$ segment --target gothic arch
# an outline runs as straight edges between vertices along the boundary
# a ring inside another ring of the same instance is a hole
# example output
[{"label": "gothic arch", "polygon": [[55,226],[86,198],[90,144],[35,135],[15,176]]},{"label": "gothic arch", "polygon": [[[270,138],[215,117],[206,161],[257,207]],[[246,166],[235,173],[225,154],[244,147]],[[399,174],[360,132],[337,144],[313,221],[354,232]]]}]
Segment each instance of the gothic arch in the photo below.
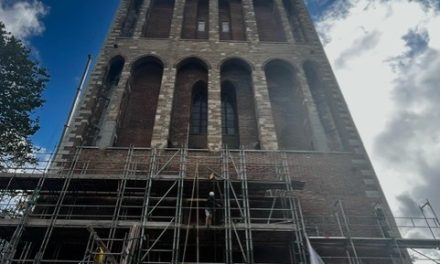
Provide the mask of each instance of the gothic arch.
[{"label": "gothic arch", "polygon": [[134,70],[145,62],[150,61],[158,64],[163,68],[167,67],[166,66],[166,65],[161,57],[155,54],[148,54],[146,55],[142,55],[134,59],[130,66],[131,72],[132,74],[134,71]]},{"label": "gothic arch", "polygon": [[207,148],[207,130],[202,129],[199,133],[191,133],[191,108],[193,101],[193,92],[197,91],[197,89],[206,89],[207,94],[208,72],[207,64],[203,61],[194,57],[190,57],[181,61],[177,65],[177,72],[173,100],[169,139],[169,147],[177,147],[188,144],[192,148]]},{"label": "gothic arch", "polygon": [[153,0],[150,5],[149,12],[148,12],[143,34],[145,37],[156,38],[168,38],[170,33],[171,26],[174,8],[175,0]]},{"label": "gothic arch", "polygon": [[220,70],[226,65],[234,62],[240,65],[246,69],[247,71],[252,72],[255,70],[253,63],[246,59],[236,56],[232,56],[224,59],[218,64],[218,69],[220,69]]},{"label": "gothic arch", "polygon": [[293,66],[293,62],[290,61],[286,59],[277,57],[270,57],[264,61],[261,68],[265,71],[267,67],[268,64],[274,64],[285,65],[283,66],[289,69],[295,74],[297,73],[297,68]]},{"label": "gothic arch", "polygon": [[272,111],[279,147],[280,149],[295,150],[308,150],[313,149],[313,145],[311,137],[311,133],[307,116],[307,111],[304,104],[304,99],[296,77],[295,71],[291,64],[281,60],[275,60],[268,62],[265,66],[265,71]]},{"label": "gothic arch", "polygon": [[121,108],[121,112],[115,145],[119,147],[135,146],[136,147],[150,147],[153,131],[158,100],[160,91],[163,72],[163,63],[155,57],[151,56],[146,56],[136,61],[132,66],[131,75],[128,87],[123,97]]},{"label": "gothic arch", "polygon": [[179,60],[174,66],[177,69],[181,68],[184,65],[190,63],[200,64],[203,67],[208,70],[211,69],[211,66],[208,61],[204,59],[197,56],[191,55],[189,56],[187,56]]},{"label": "gothic arch", "polygon": [[[246,61],[237,58],[233,58],[223,62],[221,69],[222,111],[222,126],[223,144],[231,148],[237,148],[241,145],[249,149],[256,149],[260,148],[254,97],[255,98],[252,79],[252,68]],[[230,104],[234,104],[231,109],[234,113],[230,112],[228,117],[225,99],[228,99]]]}]

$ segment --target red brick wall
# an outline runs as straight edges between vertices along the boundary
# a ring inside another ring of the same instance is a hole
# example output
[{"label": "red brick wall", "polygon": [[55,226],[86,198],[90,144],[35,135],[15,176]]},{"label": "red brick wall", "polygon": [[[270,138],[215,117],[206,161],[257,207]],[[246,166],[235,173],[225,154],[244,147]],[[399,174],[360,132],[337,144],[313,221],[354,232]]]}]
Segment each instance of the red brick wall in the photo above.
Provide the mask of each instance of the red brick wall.
[{"label": "red brick wall", "polygon": [[[352,161],[352,154],[285,152],[287,168],[283,166],[283,157],[281,153],[275,152],[246,152],[246,175],[249,180],[282,181],[286,171],[292,180],[305,182],[304,189],[295,191],[301,203],[305,221],[311,235],[315,234],[315,226],[322,236],[335,236],[340,235],[335,215],[338,210],[336,201],[341,200],[352,229],[352,236],[381,236],[374,214],[374,205],[378,200],[366,197],[367,186],[363,182],[362,176]],[[77,168],[87,167],[86,174],[115,175],[121,175],[124,171],[125,162],[128,150],[106,150],[91,149],[83,150],[80,160],[77,164]],[[204,151],[190,151],[187,157],[186,176],[191,179],[197,174],[200,179],[207,179],[212,172],[224,176],[223,171],[222,159],[220,153]],[[170,160],[177,151],[163,150],[156,159],[158,168],[162,168],[161,175],[179,175],[180,155],[176,155]],[[148,172],[151,150],[136,150],[131,160],[133,169],[138,170],[133,176],[147,176]],[[232,152],[230,161],[227,166],[230,179],[238,179],[237,169],[241,161],[237,153]],[[264,195],[265,189],[259,189],[260,194],[250,193],[250,196]]]}]

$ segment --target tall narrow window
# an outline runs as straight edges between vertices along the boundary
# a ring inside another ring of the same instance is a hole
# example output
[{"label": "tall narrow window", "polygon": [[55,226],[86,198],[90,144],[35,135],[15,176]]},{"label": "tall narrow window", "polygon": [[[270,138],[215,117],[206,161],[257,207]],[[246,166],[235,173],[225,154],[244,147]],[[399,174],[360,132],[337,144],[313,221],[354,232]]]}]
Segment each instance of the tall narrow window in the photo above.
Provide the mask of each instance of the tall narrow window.
[{"label": "tall narrow window", "polygon": [[235,103],[232,97],[229,93],[223,93],[222,96],[222,127],[224,135],[233,136],[237,134],[236,119]]},{"label": "tall narrow window", "polygon": [[208,39],[209,17],[209,0],[185,0],[184,16],[182,30],[182,39]]},{"label": "tall narrow window", "polygon": [[153,0],[149,9],[147,21],[144,28],[144,36],[154,38],[167,38],[169,37],[172,19],[174,6],[174,0]]},{"label": "tall narrow window", "polygon": [[223,144],[230,148],[235,149],[239,148],[240,143],[239,142],[239,134],[238,130],[236,106],[236,101],[234,88],[228,84],[222,86],[221,100],[222,120],[222,124]]},{"label": "tall narrow window", "polygon": [[254,6],[259,38],[261,41],[282,42],[286,40],[278,11],[275,4],[273,0],[254,0]]},{"label": "tall narrow window", "polygon": [[207,96],[205,86],[207,85],[201,83],[194,87],[191,111],[191,126],[190,133],[194,135],[198,135],[202,134],[207,133]]},{"label": "tall narrow window", "polygon": [[207,133],[207,86],[205,82],[201,81],[196,83],[193,88],[191,108],[190,129],[188,140],[188,146],[191,148],[201,149],[206,147]]}]

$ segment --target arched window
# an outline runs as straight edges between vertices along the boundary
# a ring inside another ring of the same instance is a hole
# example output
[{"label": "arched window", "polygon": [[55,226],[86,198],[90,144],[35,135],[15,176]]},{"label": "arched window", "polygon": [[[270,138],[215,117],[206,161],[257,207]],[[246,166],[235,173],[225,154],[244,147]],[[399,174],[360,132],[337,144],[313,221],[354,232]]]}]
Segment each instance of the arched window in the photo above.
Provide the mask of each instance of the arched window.
[{"label": "arched window", "polygon": [[92,111],[93,115],[90,121],[87,133],[85,137],[85,145],[95,145],[99,138],[99,134],[105,114],[107,108],[113,92],[115,88],[118,84],[121,76],[125,61],[123,57],[117,56],[110,60],[106,73],[104,77],[103,85],[99,89],[98,95],[96,98],[96,102]]},{"label": "arched window", "polygon": [[117,138],[115,142],[115,146],[122,147],[132,146],[139,147],[150,147],[153,131],[159,94],[161,85],[163,70],[163,66],[161,62],[155,58],[151,57],[147,57],[135,63],[131,74],[130,87],[125,93],[121,107],[122,111],[117,132]]},{"label": "arched window", "polygon": [[286,41],[286,40],[278,11],[276,6],[273,0],[254,0],[254,6],[259,38],[261,41],[282,42]]},{"label": "arched window", "polygon": [[144,0],[131,0],[128,9],[127,14],[122,24],[121,32],[121,36],[124,37],[129,37],[133,36],[136,27],[136,23],[140,12],[140,9],[142,5]]},{"label": "arched window", "polygon": [[295,78],[295,72],[292,66],[285,62],[279,60],[275,60],[268,63],[265,68],[266,77],[273,116],[277,135],[278,143],[280,149],[295,150],[309,150],[314,148],[311,136],[311,132],[306,110],[303,102],[304,98]]},{"label": "arched window", "polygon": [[230,148],[235,149],[239,148],[240,144],[239,139],[239,135],[237,117],[237,111],[235,94],[234,87],[229,83],[222,84],[221,100],[222,124],[223,144]]},{"label": "arched window", "polygon": [[118,85],[122,71],[125,61],[121,56],[117,56],[111,60],[110,66],[107,73],[105,80],[105,85],[107,89],[109,89],[113,87]]},{"label": "arched window", "polygon": [[[237,58],[233,58],[224,62],[221,67],[221,74],[222,92],[228,99],[226,102],[234,103],[234,108],[232,108],[236,113],[234,117],[235,121],[231,123],[231,116],[232,112],[227,110],[231,110],[231,108],[227,108],[223,107],[224,113],[229,115],[224,116],[224,125],[228,125],[228,127],[224,127],[226,132],[231,129],[236,131],[236,135],[239,140],[240,145],[247,149],[256,149],[260,148],[256,114],[255,109],[254,96],[252,80],[252,68],[244,61]],[[223,140],[227,141],[230,133],[225,133]],[[236,126],[236,130],[232,125],[232,124]]]},{"label": "arched window", "polygon": [[295,41],[300,42],[305,42],[306,40],[306,35],[304,30],[303,25],[299,16],[297,8],[295,3],[292,3],[292,0],[283,0],[283,4],[286,12],[290,27],[291,30]]},{"label": "arched window", "polygon": [[219,19],[220,39],[225,40],[245,40],[244,20],[243,15],[242,4],[240,0],[219,0]]},{"label": "arched window", "polygon": [[182,30],[182,39],[208,39],[209,25],[209,0],[186,0],[185,4],[184,13],[183,25]]},{"label": "arched window", "polygon": [[191,148],[207,148],[207,94],[208,73],[207,66],[200,60],[196,58],[188,58],[181,62],[177,67],[177,72],[173,100],[169,138],[169,147],[178,147],[187,145]]},{"label": "arched window", "polygon": [[151,4],[148,14],[148,18],[144,30],[144,36],[152,38],[167,38],[169,37],[172,19],[174,6],[174,0],[154,0]]}]

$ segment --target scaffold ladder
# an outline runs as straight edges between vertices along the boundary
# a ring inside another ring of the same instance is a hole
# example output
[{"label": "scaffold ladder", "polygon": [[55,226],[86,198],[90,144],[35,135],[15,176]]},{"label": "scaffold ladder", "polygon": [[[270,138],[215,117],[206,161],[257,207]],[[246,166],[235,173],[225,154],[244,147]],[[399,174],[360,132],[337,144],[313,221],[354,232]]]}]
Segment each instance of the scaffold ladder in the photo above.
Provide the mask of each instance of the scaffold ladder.
[{"label": "scaffold ladder", "polygon": [[153,148],[150,155],[149,159],[149,163],[148,174],[146,178],[146,186],[145,190],[144,195],[141,219],[141,223],[140,240],[138,244],[138,248],[136,256],[137,263],[142,263],[142,251],[146,237],[145,234],[147,224],[149,220],[148,216],[149,210],[150,196],[153,178],[155,175],[157,168],[157,149]]},{"label": "scaffold ladder", "polygon": [[184,180],[186,176],[187,150],[186,148],[181,148],[180,151],[179,174],[178,178],[176,204],[175,220],[174,227],[173,244],[172,259],[172,263],[179,263],[180,238],[182,221],[182,204],[183,196]]},{"label": "scaffold ladder", "polygon": [[240,151],[240,159],[239,178],[241,182],[242,192],[242,204],[244,216],[245,229],[246,245],[246,263],[250,263],[250,264],[254,263],[253,250],[252,232],[251,227],[251,219],[249,202],[248,183],[246,168],[246,156],[245,152],[242,148]]},{"label": "scaffold ladder", "polygon": [[230,178],[229,171],[229,151],[226,149],[222,151],[222,171],[224,182],[224,207],[225,241],[225,263],[229,264],[233,263],[232,252],[232,234],[231,230],[232,226],[231,222],[230,205],[230,200],[229,195],[230,197],[229,178]]}]

